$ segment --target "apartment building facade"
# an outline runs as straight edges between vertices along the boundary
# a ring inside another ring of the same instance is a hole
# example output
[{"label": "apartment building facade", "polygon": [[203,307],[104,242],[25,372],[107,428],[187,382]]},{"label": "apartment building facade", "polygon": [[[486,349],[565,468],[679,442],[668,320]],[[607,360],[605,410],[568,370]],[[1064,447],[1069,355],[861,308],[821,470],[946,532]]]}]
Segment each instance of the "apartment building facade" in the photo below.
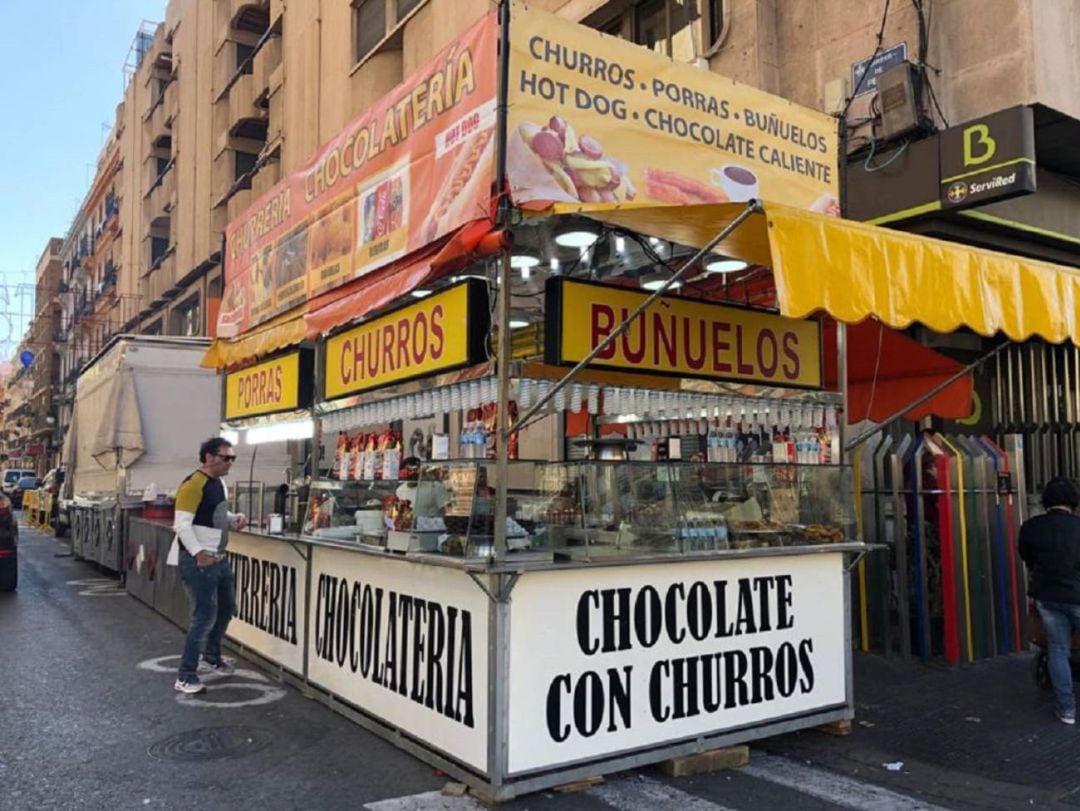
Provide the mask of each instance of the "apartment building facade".
[{"label": "apartment building facade", "polygon": [[[226,226],[286,174],[302,166],[314,152],[491,7],[488,0],[170,0],[164,22],[137,31],[127,86],[93,183],[62,246],[60,427],[67,430],[74,376],[111,334],[121,331],[163,334],[213,334],[223,286],[223,236]],[[811,107],[846,116],[849,150],[866,150],[881,114],[874,93],[859,93],[850,103],[857,63],[900,46],[926,85],[926,119],[921,135],[1014,105],[1041,105],[1048,120],[1074,122],[1080,118],[1080,68],[1068,44],[1080,37],[1080,8],[1065,0],[937,0],[853,4],[840,0],[535,0],[532,5]],[[894,169],[908,165],[920,155],[914,144]],[[1071,206],[1067,194],[1054,202]]]}]

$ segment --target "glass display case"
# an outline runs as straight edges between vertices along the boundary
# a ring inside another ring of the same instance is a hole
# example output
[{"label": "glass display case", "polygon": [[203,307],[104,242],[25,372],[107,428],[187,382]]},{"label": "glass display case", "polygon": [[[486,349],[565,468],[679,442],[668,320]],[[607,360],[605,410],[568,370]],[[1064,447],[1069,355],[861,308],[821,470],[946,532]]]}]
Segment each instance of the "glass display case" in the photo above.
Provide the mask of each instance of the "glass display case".
[{"label": "glass display case", "polygon": [[[488,558],[492,553],[494,538],[495,490],[493,486],[494,462],[487,460],[464,460],[456,461],[428,461],[402,468],[397,479],[355,480],[326,479],[313,483],[301,534],[325,540],[360,543],[402,553],[427,553],[474,559]],[[508,498],[507,539],[508,555],[520,558],[537,553],[543,555],[549,544],[540,497],[534,485],[536,462],[512,462]]]},{"label": "glass display case", "polygon": [[681,554],[837,543],[853,540],[854,518],[851,508],[852,474],[850,467],[826,465],[608,461],[577,461],[539,465],[537,481],[549,543],[556,556],[585,559],[616,555]]}]

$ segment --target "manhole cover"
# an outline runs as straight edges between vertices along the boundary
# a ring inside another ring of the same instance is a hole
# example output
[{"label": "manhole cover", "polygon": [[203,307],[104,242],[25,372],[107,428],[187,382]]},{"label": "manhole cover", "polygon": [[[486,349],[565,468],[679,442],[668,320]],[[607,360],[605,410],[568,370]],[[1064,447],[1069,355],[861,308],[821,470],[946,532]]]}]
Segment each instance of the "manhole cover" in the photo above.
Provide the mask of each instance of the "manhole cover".
[{"label": "manhole cover", "polygon": [[149,747],[148,752],[154,758],[194,762],[239,758],[261,751],[271,743],[272,737],[267,731],[251,727],[237,726],[203,728],[187,731],[155,743]]}]

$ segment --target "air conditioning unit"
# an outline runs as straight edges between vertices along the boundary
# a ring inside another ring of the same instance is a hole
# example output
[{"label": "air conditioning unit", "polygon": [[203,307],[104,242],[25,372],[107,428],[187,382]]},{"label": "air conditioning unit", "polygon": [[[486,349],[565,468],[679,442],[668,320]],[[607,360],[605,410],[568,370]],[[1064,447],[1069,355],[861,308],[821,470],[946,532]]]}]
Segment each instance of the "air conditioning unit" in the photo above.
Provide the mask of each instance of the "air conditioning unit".
[{"label": "air conditioning unit", "polygon": [[915,65],[905,61],[882,72],[877,78],[878,104],[881,114],[882,134],[887,141],[918,129],[920,120],[918,105],[916,97],[917,75]]}]

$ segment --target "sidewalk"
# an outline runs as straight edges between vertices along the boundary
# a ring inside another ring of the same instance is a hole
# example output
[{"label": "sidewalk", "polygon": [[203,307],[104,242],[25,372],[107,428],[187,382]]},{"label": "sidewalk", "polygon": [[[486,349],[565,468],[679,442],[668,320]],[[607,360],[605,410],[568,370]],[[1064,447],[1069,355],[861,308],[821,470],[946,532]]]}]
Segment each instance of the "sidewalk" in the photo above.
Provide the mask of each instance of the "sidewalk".
[{"label": "sidewalk", "polygon": [[[898,790],[915,792],[948,806],[977,808],[1080,807],[1080,739],[1076,730],[1055,720],[1051,693],[1038,690],[1031,675],[1032,655],[1026,652],[956,668],[855,654],[856,715],[851,736],[834,739],[812,731],[765,741],[767,751],[807,760],[845,774],[869,777]],[[883,765],[903,762],[899,771],[891,771]]]}]

